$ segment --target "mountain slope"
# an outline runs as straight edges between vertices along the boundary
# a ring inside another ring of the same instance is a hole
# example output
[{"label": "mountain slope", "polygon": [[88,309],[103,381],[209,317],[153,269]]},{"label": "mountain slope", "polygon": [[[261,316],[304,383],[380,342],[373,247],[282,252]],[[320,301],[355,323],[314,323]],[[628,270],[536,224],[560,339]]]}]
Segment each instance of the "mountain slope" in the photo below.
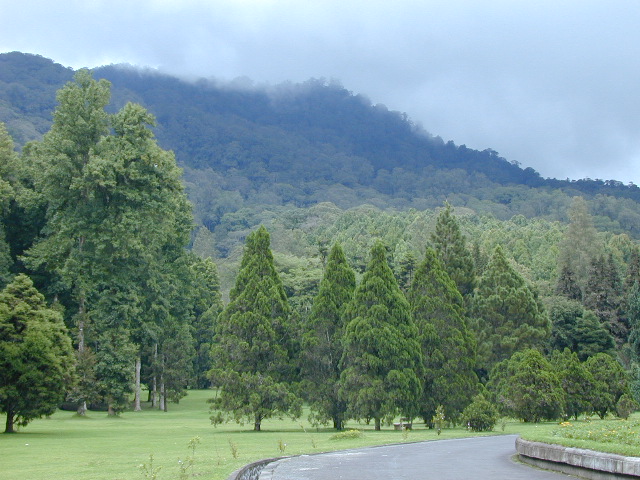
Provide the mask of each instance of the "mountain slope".
[{"label": "mountain slope", "polygon": [[[257,88],[240,85],[222,85],[206,80],[188,82],[153,71],[121,66],[108,66],[95,69],[94,76],[112,81],[112,108],[118,108],[127,101],[140,102],[157,117],[156,134],[161,147],[173,150],[185,172],[185,181],[195,208],[196,220],[212,231],[233,231],[234,211],[247,210],[239,216],[260,218],[259,213],[265,205],[306,207],[322,202],[331,202],[343,209],[368,203],[383,208],[434,208],[448,199],[452,204],[505,219],[517,214],[563,221],[571,195],[588,196],[599,228],[640,236],[640,188],[614,181],[543,179],[535,170],[510,163],[492,150],[477,151],[445,141],[415,126],[405,115],[371,103],[365,97],[353,94],[341,86],[321,80]],[[55,91],[73,76],[73,71],[41,57],[14,52],[0,55],[0,116],[19,146],[47,131],[55,101]]]}]

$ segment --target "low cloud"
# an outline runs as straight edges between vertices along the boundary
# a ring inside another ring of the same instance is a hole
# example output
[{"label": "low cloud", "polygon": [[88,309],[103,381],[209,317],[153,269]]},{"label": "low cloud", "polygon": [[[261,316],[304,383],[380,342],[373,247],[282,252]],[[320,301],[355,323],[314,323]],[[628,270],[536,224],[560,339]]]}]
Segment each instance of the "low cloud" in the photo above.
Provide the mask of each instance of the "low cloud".
[{"label": "low cloud", "polygon": [[635,91],[640,81],[640,66],[636,61],[640,47],[640,5],[635,1],[514,2],[510,1],[473,2],[454,0],[447,2],[401,0],[397,2],[336,1],[308,2],[274,0],[180,1],[159,0],[129,1],[12,2],[0,0],[5,21],[0,37],[0,50],[38,53],[62,64],[77,67],[121,62],[153,67],[185,77],[214,77],[225,81],[247,76],[257,83],[300,82],[312,77],[336,78],[347,88],[407,114],[434,135],[477,149],[493,148],[506,158],[537,169],[544,177],[616,179],[640,183],[640,114],[640,101]]}]

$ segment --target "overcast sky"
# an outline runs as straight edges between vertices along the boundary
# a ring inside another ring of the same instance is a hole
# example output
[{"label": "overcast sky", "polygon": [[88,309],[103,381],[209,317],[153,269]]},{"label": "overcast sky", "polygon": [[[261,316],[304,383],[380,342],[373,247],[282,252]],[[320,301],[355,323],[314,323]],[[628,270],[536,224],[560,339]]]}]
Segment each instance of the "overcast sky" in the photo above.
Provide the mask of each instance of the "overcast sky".
[{"label": "overcast sky", "polygon": [[509,160],[537,170],[544,177],[613,179],[640,184],[640,1],[636,0],[507,0],[499,1],[445,0],[107,0],[0,0],[0,52],[17,51],[39,54],[73,68],[122,63],[159,68],[171,74],[229,80],[245,76],[258,83],[300,82],[313,77],[339,80],[349,91],[366,95],[371,101],[405,113],[432,134],[480,150],[490,147]]}]

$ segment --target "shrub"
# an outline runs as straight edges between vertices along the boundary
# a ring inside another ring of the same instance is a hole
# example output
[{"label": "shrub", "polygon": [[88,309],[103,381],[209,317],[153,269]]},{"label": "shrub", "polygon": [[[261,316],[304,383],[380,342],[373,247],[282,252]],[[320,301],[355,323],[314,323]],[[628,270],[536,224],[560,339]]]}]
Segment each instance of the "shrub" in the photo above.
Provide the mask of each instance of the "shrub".
[{"label": "shrub", "polygon": [[565,395],[558,377],[549,361],[538,351],[534,348],[514,353],[511,358],[496,365],[491,372],[489,388],[494,393],[504,415],[521,419],[526,422],[539,422],[543,420],[552,420],[560,417],[565,399]]},{"label": "shrub", "polygon": [[498,414],[496,407],[486,399],[482,394],[478,394],[473,400],[472,403],[465,408],[462,414],[462,419],[472,431],[478,432],[485,431],[491,431],[497,422]]},{"label": "shrub", "polygon": [[358,430],[347,430],[349,431],[340,432],[335,434],[330,437],[330,440],[337,440],[354,439],[361,438],[363,435],[362,431]]},{"label": "shrub", "polygon": [[628,419],[631,414],[638,409],[639,405],[629,394],[623,394],[617,403],[616,408],[619,417],[623,419]]}]

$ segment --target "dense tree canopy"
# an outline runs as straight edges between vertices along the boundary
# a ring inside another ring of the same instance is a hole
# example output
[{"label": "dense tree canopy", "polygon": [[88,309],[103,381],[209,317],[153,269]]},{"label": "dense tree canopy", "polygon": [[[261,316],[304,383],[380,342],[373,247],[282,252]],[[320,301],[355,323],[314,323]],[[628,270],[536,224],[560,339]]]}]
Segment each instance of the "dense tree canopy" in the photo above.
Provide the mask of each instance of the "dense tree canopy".
[{"label": "dense tree canopy", "polygon": [[44,297],[34,287],[28,276],[20,274],[0,294],[0,411],[6,414],[6,433],[13,433],[15,425],[24,426],[35,418],[52,414],[63,400],[73,378],[74,357],[72,347],[60,313],[46,306]]},{"label": "dense tree canopy", "polygon": [[565,395],[557,372],[538,350],[528,349],[514,353],[512,357],[497,364],[492,371],[490,387],[494,393],[504,413],[521,419],[526,422],[538,422],[544,420],[553,420],[560,417],[565,400]]},{"label": "dense tree canopy", "polygon": [[563,409],[564,414],[577,420],[580,415],[591,413],[591,401],[595,384],[595,379],[575,352],[571,352],[567,347],[562,351],[555,350],[551,358],[551,362],[554,366],[562,389],[565,393]]},{"label": "dense tree canopy", "polygon": [[318,294],[315,298],[310,316],[302,327],[301,358],[301,369],[304,380],[303,391],[314,412],[314,418],[320,422],[331,420],[335,429],[341,430],[344,424],[347,407],[346,403],[339,395],[339,385],[341,371],[340,362],[343,351],[342,339],[344,332],[344,310],[352,299],[355,287],[355,274],[348,264],[340,243],[335,243],[331,249]]},{"label": "dense tree canopy", "polygon": [[[104,110],[110,99],[110,84],[104,80],[96,81],[88,71],[82,70],[59,93],[52,127],[40,142],[30,144],[23,153],[25,161],[36,168],[33,181],[38,200],[46,207],[46,222],[37,241],[26,253],[26,266],[47,276],[46,289],[48,294],[63,299],[73,318],[68,318],[77,333],[78,359],[89,362],[80,369],[85,372],[90,364],[95,366],[95,384],[114,412],[124,407],[132,388],[131,376],[132,366],[145,341],[154,341],[151,336],[141,334],[155,324],[157,333],[173,322],[187,322],[189,317],[174,315],[184,296],[175,296],[164,318],[157,315],[160,298],[171,300],[171,290],[180,284],[179,258],[184,256],[191,224],[190,206],[186,200],[174,156],[158,146],[150,129],[156,121],[141,105],[127,104],[112,116]],[[85,351],[90,341],[95,358]],[[88,396],[78,391],[77,397],[84,400]],[[152,297],[158,302],[148,305]]]},{"label": "dense tree canopy", "polygon": [[609,411],[615,411],[615,407],[618,401],[623,394],[628,393],[628,385],[626,375],[621,365],[616,359],[609,355],[604,353],[599,353],[586,360],[585,365],[586,370],[591,374],[594,380],[593,387],[590,391],[591,408],[603,419]]},{"label": "dense tree canopy", "polygon": [[471,252],[466,245],[466,241],[455,218],[452,214],[451,204],[446,203],[445,207],[440,213],[437,219],[436,224],[435,231],[432,235],[431,239],[438,256],[446,271],[454,282],[460,293],[464,296],[470,295],[473,291],[475,282],[475,271],[473,258]]},{"label": "dense tree canopy", "polygon": [[356,288],[353,299],[345,310],[346,327],[344,335],[344,351],[342,359],[341,395],[348,405],[348,414],[353,418],[374,420],[376,430],[380,430],[381,420],[399,415],[412,418],[418,414],[422,390],[423,360],[417,336],[418,332],[411,316],[409,304],[402,293],[388,264],[384,245],[378,241],[371,250],[371,258],[361,282]]},{"label": "dense tree canopy", "polygon": [[235,286],[230,295],[230,301],[219,317],[211,353],[212,365],[211,374],[212,384],[220,389],[212,401],[213,421],[222,421],[224,412],[240,423],[246,418],[254,423],[254,430],[260,430],[262,421],[276,414],[300,415],[300,402],[291,386],[296,379],[293,330],[290,320],[290,308],[280,278],[274,267],[269,235],[265,228],[261,227],[247,237],[246,247]]},{"label": "dense tree canopy", "polygon": [[455,421],[474,395],[476,391],[478,380],[474,370],[476,366],[476,342],[473,333],[468,327],[464,312],[463,300],[453,281],[447,274],[432,248],[427,248],[424,259],[417,268],[408,296],[414,321],[418,330],[425,366],[425,376],[423,380],[423,392],[420,415],[428,422],[435,413],[436,408],[441,404],[444,408],[446,418]]},{"label": "dense tree canopy", "polygon": [[572,352],[576,353],[582,362],[589,357],[601,352],[609,353],[613,352],[614,346],[613,336],[592,311],[585,309],[581,303],[564,297],[549,297],[545,303],[552,323],[551,339],[549,345],[551,349],[561,351],[567,348]]},{"label": "dense tree canopy", "polygon": [[[379,421],[397,414],[429,418],[440,404],[453,422],[476,390],[473,366],[486,381],[492,365],[530,347],[558,356],[568,347],[563,387],[569,392],[571,376],[588,379],[574,363],[607,352],[638,379],[640,256],[634,239],[640,235],[640,189],[613,181],[552,181],[508,162],[491,150],[480,152],[426,135],[403,116],[325,81],[262,90],[222,89],[206,80],[192,85],[166,77],[110,67],[95,72],[96,81],[88,71],[61,70],[43,58],[0,54],[0,117],[16,135],[18,153],[7,131],[0,124],[0,287],[19,280],[25,271],[65,322],[76,345],[76,381],[68,398],[79,404],[106,401],[114,412],[127,408],[132,390],[139,410],[143,385],[149,387],[152,404],[166,410],[168,400],[178,401],[189,387],[208,388],[212,379],[221,387],[213,419],[250,420],[256,429],[269,415],[298,415],[300,392],[313,401],[314,420],[341,427],[348,417]],[[597,407],[600,413],[611,411],[617,385],[600,382],[591,391],[614,396]],[[584,407],[584,398],[563,404],[574,413]],[[49,119],[56,82],[60,89],[52,123]],[[135,97],[158,116],[159,123],[143,106],[126,102]],[[177,169],[175,156],[158,145],[174,150],[186,172]],[[342,255],[327,253],[335,242],[341,243]],[[427,239],[433,247],[418,266]],[[194,202],[194,223],[185,190]]]},{"label": "dense tree canopy", "polygon": [[542,348],[548,339],[551,329],[550,321],[535,291],[530,288],[522,277],[515,271],[506,258],[502,249],[498,245],[480,281],[474,296],[474,313],[476,317],[476,332],[478,340],[479,358],[480,366],[489,369],[497,362],[510,358],[513,353],[529,348]]}]

